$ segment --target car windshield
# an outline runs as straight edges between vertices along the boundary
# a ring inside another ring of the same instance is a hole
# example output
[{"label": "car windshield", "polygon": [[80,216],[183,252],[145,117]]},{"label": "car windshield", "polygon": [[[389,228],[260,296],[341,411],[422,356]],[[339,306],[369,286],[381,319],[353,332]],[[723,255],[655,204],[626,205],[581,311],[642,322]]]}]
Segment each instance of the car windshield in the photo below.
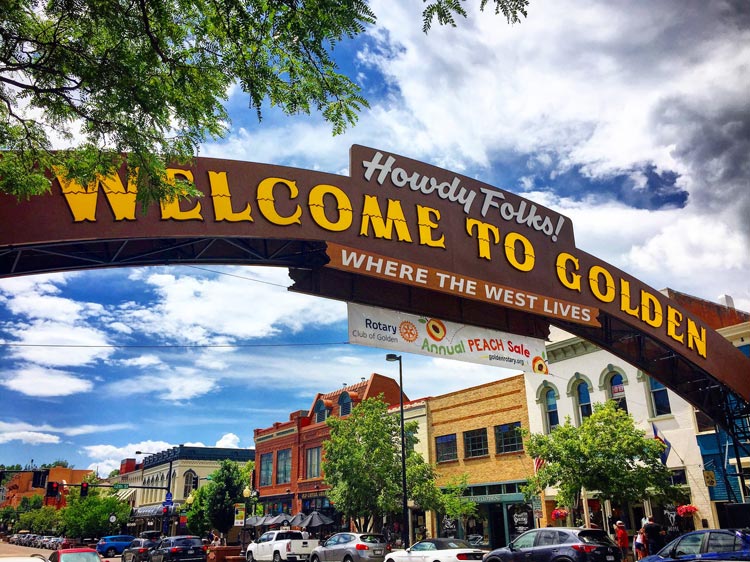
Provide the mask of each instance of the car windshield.
[{"label": "car windshield", "polygon": [[184,537],[180,538],[173,539],[173,545],[176,546],[189,547],[202,546],[202,542],[200,538],[196,537]]},{"label": "car windshield", "polygon": [[368,543],[386,543],[385,539],[383,535],[375,534],[364,534],[360,536],[361,542]]},{"label": "car windshield", "polygon": [[99,555],[95,552],[77,552],[75,553],[65,553],[60,556],[60,562],[101,562]]},{"label": "car windshield", "polygon": [[609,535],[602,530],[586,530],[578,533],[578,537],[580,541],[586,544],[612,546],[616,546],[616,543],[611,539]]}]

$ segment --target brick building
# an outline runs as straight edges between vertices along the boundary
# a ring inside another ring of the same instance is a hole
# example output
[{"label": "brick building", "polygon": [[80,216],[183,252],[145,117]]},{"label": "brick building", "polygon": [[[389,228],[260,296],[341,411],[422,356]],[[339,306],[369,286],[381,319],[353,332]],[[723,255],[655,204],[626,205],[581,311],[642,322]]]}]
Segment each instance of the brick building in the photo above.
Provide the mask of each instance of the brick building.
[{"label": "brick building", "polygon": [[468,493],[478,505],[478,515],[467,520],[465,529],[459,529],[460,523],[435,514],[435,518],[430,520],[430,532],[437,536],[463,536],[473,539],[482,545],[494,547],[504,545],[521,532],[534,526],[534,513],[531,505],[525,503],[520,488],[533,473],[533,460],[525,453],[521,430],[529,428],[529,416],[525,393],[524,375],[512,377],[435,397],[429,398],[428,426],[430,433],[430,462],[436,466],[439,487],[466,474],[468,478]]},{"label": "brick building", "polygon": [[259,494],[259,503],[263,506],[265,514],[309,512],[316,510],[329,516],[335,516],[335,511],[328,501],[321,468],[322,460],[322,444],[329,438],[329,431],[325,421],[329,416],[347,416],[352,408],[362,401],[383,394],[386,404],[398,404],[400,397],[400,390],[396,380],[374,373],[367,379],[327,393],[319,393],[314,397],[309,410],[292,412],[287,422],[276,422],[271,427],[253,430],[256,450],[256,484]]},{"label": "brick building", "polygon": [[7,482],[5,499],[0,507],[12,507],[16,509],[20,506],[22,498],[26,497],[30,499],[37,495],[44,497],[44,505],[54,506],[58,509],[66,506],[66,492],[64,484],[79,484],[93,471],[86,469],[76,469],[57,466],[49,469],[44,469],[46,476],[41,484],[46,486],[46,482],[57,482],[60,486],[61,492],[57,498],[45,498],[45,487],[33,487],[33,471],[26,471],[17,473]]}]

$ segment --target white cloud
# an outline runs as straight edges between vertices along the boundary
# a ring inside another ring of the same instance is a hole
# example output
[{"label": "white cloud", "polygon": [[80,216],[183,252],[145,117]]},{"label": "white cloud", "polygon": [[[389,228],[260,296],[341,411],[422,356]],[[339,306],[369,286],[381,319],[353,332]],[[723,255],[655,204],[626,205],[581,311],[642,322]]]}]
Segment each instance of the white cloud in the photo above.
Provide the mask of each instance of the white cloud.
[{"label": "white cloud", "polygon": [[0,380],[0,385],[27,396],[44,397],[67,396],[83,392],[90,392],[94,385],[89,381],[66,372],[54,369],[50,369],[32,365],[9,373],[5,373]]},{"label": "white cloud", "polygon": [[136,454],[136,450],[145,453],[157,453],[172,447],[173,445],[165,441],[153,440],[146,440],[135,443],[131,443],[121,446],[116,446],[108,444],[82,446],[82,450],[87,457],[98,463],[114,459],[118,459],[116,468],[119,468],[121,459],[131,458],[135,458],[140,461],[148,454]]},{"label": "white cloud", "polygon": [[60,442],[60,437],[46,433],[30,431],[17,431],[15,432],[0,432],[0,443],[9,443],[14,441],[18,441],[22,443],[34,445],[47,444],[56,444]]},{"label": "white cloud", "polygon": [[321,325],[345,319],[345,309],[341,303],[290,293],[283,288],[291,283],[286,270],[272,269],[225,268],[226,275],[220,275],[214,278],[194,277],[194,270],[178,270],[153,273],[141,280],[154,288],[160,300],[148,307],[129,304],[121,310],[121,317],[134,329],[178,341],[201,344],[227,344],[239,340],[274,335],[285,329],[296,332],[311,324]]},{"label": "white cloud", "polygon": [[236,434],[232,433],[228,433],[224,435],[217,441],[215,446],[221,448],[238,448],[240,443],[240,438]]},{"label": "white cloud", "polygon": [[180,367],[172,369],[168,372],[130,377],[131,378],[107,384],[110,389],[117,392],[121,396],[145,394],[157,397],[162,400],[172,402],[181,402],[188,401],[218,389],[215,377],[198,373],[195,369]]}]

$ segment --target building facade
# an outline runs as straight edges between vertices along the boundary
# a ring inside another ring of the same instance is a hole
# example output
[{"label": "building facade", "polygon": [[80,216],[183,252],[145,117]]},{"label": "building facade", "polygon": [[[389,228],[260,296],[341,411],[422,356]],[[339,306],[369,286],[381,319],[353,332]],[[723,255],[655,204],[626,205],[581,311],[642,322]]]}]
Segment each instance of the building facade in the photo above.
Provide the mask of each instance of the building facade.
[{"label": "building facade", "polygon": [[300,411],[291,413],[288,421],[274,423],[271,427],[254,430],[256,453],[256,484],[264,514],[294,513],[316,511],[335,518],[336,513],[327,498],[322,468],[323,452],[323,442],[327,440],[330,433],[325,421],[330,416],[344,417],[351,413],[352,408],[364,400],[382,395],[386,404],[398,404],[400,399],[400,388],[393,379],[375,373],[359,382],[330,392],[316,394],[308,412]]},{"label": "building facade", "polygon": [[533,472],[533,460],[525,453],[522,432],[530,428],[523,374],[427,399],[429,411],[428,421],[430,449],[428,460],[436,466],[439,487],[467,476],[469,497],[477,503],[478,514],[465,522],[455,521],[441,514],[432,514],[432,532],[438,536],[461,536],[487,547],[503,546],[520,533],[535,526],[534,506],[525,502],[521,487]]},{"label": "building facade", "polygon": [[186,532],[186,521],[181,513],[186,507],[191,493],[207,480],[208,476],[219,468],[221,462],[227,459],[242,464],[255,460],[255,449],[247,449],[211,447],[201,447],[180,445],[166,450],[146,455],[142,463],[138,463],[133,459],[124,459],[121,463],[120,473],[111,483],[124,487],[116,492],[120,500],[131,502],[132,514],[128,526],[128,533],[137,536],[138,532],[162,530],[166,534],[178,534]]}]

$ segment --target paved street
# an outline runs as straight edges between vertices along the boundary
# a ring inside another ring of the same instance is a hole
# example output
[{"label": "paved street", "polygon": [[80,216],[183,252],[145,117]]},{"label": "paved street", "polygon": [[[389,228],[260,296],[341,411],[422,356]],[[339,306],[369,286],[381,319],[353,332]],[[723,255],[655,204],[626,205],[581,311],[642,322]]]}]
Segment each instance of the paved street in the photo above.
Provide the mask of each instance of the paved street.
[{"label": "paved street", "polygon": [[[0,542],[0,556],[28,556],[34,553],[39,553],[47,558],[52,551],[50,550],[13,545],[6,542]],[[119,562],[119,557],[102,560],[109,562]]]}]

